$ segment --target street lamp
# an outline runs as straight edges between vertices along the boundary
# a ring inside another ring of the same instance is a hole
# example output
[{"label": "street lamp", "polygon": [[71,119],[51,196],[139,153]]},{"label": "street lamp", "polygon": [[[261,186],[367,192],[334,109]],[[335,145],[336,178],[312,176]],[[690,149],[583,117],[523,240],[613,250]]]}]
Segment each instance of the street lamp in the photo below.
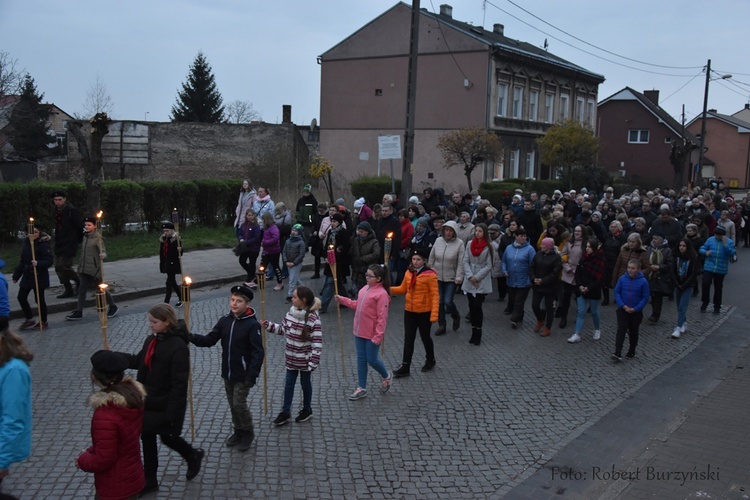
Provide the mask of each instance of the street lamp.
[{"label": "street lamp", "polygon": [[[704,160],[705,138],[706,130],[706,123],[707,105],[709,89],[709,84],[711,80],[711,61],[710,58],[707,62],[706,71],[706,77],[701,125],[701,131],[699,153],[699,171],[701,174]],[[728,79],[732,78],[732,74],[726,74],[714,79]],[[690,176],[695,180],[695,175]]]}]

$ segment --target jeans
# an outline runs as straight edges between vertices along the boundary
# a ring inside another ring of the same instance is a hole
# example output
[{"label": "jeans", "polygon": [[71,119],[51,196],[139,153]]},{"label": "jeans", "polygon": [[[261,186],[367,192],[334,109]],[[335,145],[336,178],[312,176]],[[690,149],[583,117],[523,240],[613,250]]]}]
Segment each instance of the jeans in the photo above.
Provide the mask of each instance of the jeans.
[{"label": "jeans", "polygon": [[713,281],[714,286],[714,298],[713,303],[715,309],[719,309],[722,303],[723,287],[723,282],[726,275],[718,274],[704,270],[702,277],[702,291],[701,300],[703,305],[707,307],[709,303],[710,295],[710,288]]},{"label": "jeans", "polygon": [[446,312],[448,312],[453,318],[460,317],[459,313],[454,303],[454,297],[457,286],[454,281],[438,281],[440,303],[438,321],[439,326],[446,326]]},{"label": "jeans", "polygon": [[178,302],[182,300],[181,294],[181,290],[176,281],[176,274],[172,273],[167,273],[167,276],[165,284],[166,288],[165,298],[164,302],[169,303],[171,299],[172,294],[173,290],[177,297]]},{"label": "jeans", "polygon": [[588,308],[590,308],[595,330],[600,330],[600,318],[599,309],[600,301],[597,299],[586,299],[582,295],[576,298],[577,306],[577,312],[575,332],[579,334],[582,332],[586,314]]},{"label": "jeans", "polygon": [[379,350],[380,346],[375,344],[369,339],[354,336],[357,358],[358,388],[366,389],[368,374],[368,365],[372,366],[381,376],[384,379],[390,375],[381,359],[379,357]]},{"label": "jeans", "polygon": [[39,309],[40,320],[43,324],[47,322],[47,305],[46,305],[44,289],[40,288],[38,297],[34,289],[30,288],[20,287],[17,297],[19,303],[24,313],[25,318],[29,320],[33,318],[33,313],[28,300],[29,293],[34,292],[35,299]]},{"label": "jeans", "polygon": [[469,311],[472,328],[481,329],[483,325],[483,311],[482,307],[486,294],[478,294],[474,295],[469,293],[467,297],[469,305]]},{"label": "jeans", "polygon": [[235,429],[253,433],[253,422],[247,401],[250,388],[247,384],[240,382],[230,382],[224,379],[224,385],[229,407],[231,412],[232,422]]},{"label": "jeans", "polygon": [[289,272],[289,279],[288,296],[291,297],[296,288],[301,284],[299,279],[302,268],[302,263],[301,263],[290,268],[287,268]]},{"label": "jeans", "polygon": [[426,362],[435,362],[433,341],[430,336],[430,329],[431,325],[430,318],[431,312],[421,313],[406,311],[404,313],[404,324],[405,332],[403,358],[402,359],[404,365],[409,366],[411,363],[417,331],[418,330],[425,349]]},{"label": "jeans", "polygon": [[[77,311],[83,311],[84,304],[86,299],[87,290],[96,288],[100,281],[100,280],[92,276],[85,274],[78,274],[79,282],[77,303]],[[108,288],[105,291],[106,302],[108,306],[111,307],[115,305],[114,300]]]},{"label": "jeans", "polygon": [[511,307],[511,316],[510,318],[511,322],[523,322],[525,302],[531,288],[529,287],[520,288],[508,287],[509,306]]},{"label": "jeans", "polygon": [[[551,328],[554,317],[555,310],[554,309],[554,304],[557,294],[556,292],[548,293],[544,293],[536,291],[533,291],[532,296],[532,308],[538,322],[544,322],[547,329]],[[542,300],[544,300],[545,305],[545,309],[544,311],[540,308]]]},{"label": "jeans", "polygon": [[624,343],[625,333],[628,332],[629,344],[628,355],[635,356],[635,350],[638,342],[639,328],[643,318],[642,310],[631,313],[626,312],[623,308],[618,308],[616,312],[617,318],[617,327],[615,353],[617,356],[621,356],[622,350]]},{"label": "jeans", "polygon": [[307,371],[293,370],[287,369],[285,383],[283,409],[284,412],[290,413],[297,379],[299,375],[303,396],[303,409],[307,410],[311,410],[312,387],[311,378],[311,372]]},{"label": "jeans", "polygon": [[681,327],[685,324],[687,311],[690,301],[692,294],[693,287],[689,287],[681,291],[676,289],[677,296],[678,310],[677,326]]}]

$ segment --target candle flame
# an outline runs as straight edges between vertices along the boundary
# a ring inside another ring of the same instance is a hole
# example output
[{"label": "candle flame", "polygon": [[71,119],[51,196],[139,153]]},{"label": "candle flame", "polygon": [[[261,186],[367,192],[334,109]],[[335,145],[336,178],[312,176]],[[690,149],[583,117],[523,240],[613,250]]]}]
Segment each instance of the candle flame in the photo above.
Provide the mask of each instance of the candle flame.
[{"label": "candle flame", "polygon": [[34,218],[32,217],[30,217],[29,220],[29,222],[33,223],[34,222]]},{"label": "candle flame", "polygon": [[332,244],[328,246],[329,250],[333,250],[334,248],[334,244],[333,246]]},{"label": "candle flame", "polygon": [[260,266],[259,269],[260,273],[261,272],[265,271],[265,267],[264,266]]},{"label": "candle flame", "polygon": [[189,277],[185,277],[184,280],[185,284],[189,286],[192,284],[192,279]]},{"label": "candle flame", "polygon": [[102,283],[98,285],[99,289],[103,292],[105,292],[109,285],[105,283]]},{"label": "candle flame", "polygon": [[393,234],[393,232],[389,232],[387,235],[387,238],[390,239],[392,238]]},{"label": "candle flame", "polygon": [[98,212],[97,212],[96,216],[97,218],[101,218],[103,215],[103,211],[101,210]]}]

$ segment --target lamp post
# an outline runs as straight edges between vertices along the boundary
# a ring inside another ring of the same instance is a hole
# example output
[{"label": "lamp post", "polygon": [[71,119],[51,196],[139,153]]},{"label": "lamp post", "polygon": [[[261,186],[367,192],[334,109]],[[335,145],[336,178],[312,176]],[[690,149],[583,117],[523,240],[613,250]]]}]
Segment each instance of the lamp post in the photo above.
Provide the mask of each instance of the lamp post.
[{"label": "lamp post", "polygon": [[[709,92],[709,84],[711,80],[711,60],[708,59],[706,67],[706,75],[703,106],[701,122],[701,131],[699,151],[699,172],[701,175],[704,161],[706,126],[707,104]],[[728,79],[732,78],[732,74],[725,74],[720,77],[720,79]],[[694,174],[690,176],[695,182],[696,178]]]}]

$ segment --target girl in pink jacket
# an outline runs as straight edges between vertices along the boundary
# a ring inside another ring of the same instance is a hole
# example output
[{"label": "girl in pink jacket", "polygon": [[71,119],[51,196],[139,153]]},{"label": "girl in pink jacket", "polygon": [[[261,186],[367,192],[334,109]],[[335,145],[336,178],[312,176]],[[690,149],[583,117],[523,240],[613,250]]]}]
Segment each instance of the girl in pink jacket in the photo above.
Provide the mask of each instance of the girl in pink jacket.
[{"label": "girl in pink jacket", "polygon": [[342,305],[355,310],[353,325],[357,355],[358,377],[358,388],[349,396],[349,400],[358,400],[367,396],[366,388],[368,372],[367,365],[372,366],[381,376],[383,380],[380,392],[386,393],[390,388],[393,374],[387,370],[378,355],[379,347],[383,340],[385,332],[390,302],[390,282],[386,268],[377,264],[372,264],[365,273],[367,285],[360,290],[356,301],[343,296],[335,295],[335,300]]}]

